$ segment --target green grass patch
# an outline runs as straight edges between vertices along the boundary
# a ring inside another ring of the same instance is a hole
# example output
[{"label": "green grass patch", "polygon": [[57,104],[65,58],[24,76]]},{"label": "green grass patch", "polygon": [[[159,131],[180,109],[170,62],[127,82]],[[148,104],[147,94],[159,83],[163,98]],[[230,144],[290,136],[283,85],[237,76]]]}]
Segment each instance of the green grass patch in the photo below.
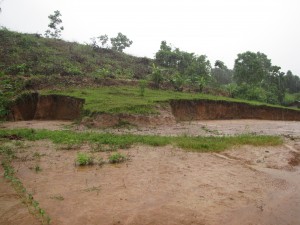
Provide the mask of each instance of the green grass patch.
[{"label": "green grass patch", "polygon": [[111,163],[114,164],[123,162],[127,160],[127,157],[125,155],[118,152],[114,153],[113,153],[109,156],[108,160],[110,164]]},{"label": "green grass patch", "polygon": [[79,166],[92,165],[93,163],[93,156],[86,153],[77,153],[76,162]]},{"label": "green grass patch", "polygon": [[252,134],[233,136],[211,137],[191,137],[187,136],[173,137],[160,136],[142,135],[134,135],[130,134],[118,135],[108,133],[86,132],[81,133],[70,131],[55,131],[43,130],[21,129],[16,129],[12,130],[0,130],[0,137],[5,137],[15,135],[32,141],[48,139],[58,144],[79,144],[88,143],[102,145],[115,146],[115,148],[127,148],[135,144],[143,144],[153,146],[160,146],[173,145],[188,150],[201,152],[222,151],[236,145],[252,145],[256,146],[279,145],[283,143],[283,139],[278,136],[250,135]]},{"label": "green grass patch", "polygon": [[42,91],[42,94],[55,94],[71,96],[85,99],[84,110],[89,113],[116,113],[139,114],[144,114],[144,115],[157,113],[155,109],[156,104],[173,100],[183,99],[188,100],[199,100],[203,99],[210,100],[220,100],[232,102],[239,102],[254,105],[266,105],[274,107],[281,107],[253,101],[249,101],[224,97],[220,96],[216,96],[198,93],[190,93],[150,89],[146,88],[145,91],[144,96],[141,96],[139,87],[123,87],[110,87],[92,88],[88,88],[61,90],[46,90]]}]

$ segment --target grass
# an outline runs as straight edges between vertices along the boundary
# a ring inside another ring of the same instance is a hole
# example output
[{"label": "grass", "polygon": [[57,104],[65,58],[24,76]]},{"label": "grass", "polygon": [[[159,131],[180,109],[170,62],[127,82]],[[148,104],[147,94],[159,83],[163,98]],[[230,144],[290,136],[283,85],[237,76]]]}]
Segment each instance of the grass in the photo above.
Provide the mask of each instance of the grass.
[{"label": "grass", "polygon": [[8,137],[12,135],[15,135],[32,141],[48,139],[58,144],[79,144],[88,143],[93,144],[114,146],[116,148],[127,148],[135,144],[141,144],[153,146],[160,146],[173,145],[187,150],[201,152],[222,151],[231,147],[238,145],[270,146],[275,145],[279,145],[283,143],[282,137],[274,136],[255,135],[249,134],[234,136],[210,137],[191,137],[187,136],[175,137],[158,136],[148,135],[134,135],[130,134],[118,135],[106,133],[87,132],[81,133],[70,131],[54,131],[44,130],[22,129],[16,129],[12,130],[0,130],[0,137]]},{"label": "grass", "polygon": [[170,91],[160,90],[146,89],[145,95],[141,97],[139,87],[111,87],[71,89],[63,90],[46,90],[42,91],[42,94],[55,94],[71,96],[85,99],[84,110],[89,113],[117,113],[140,114],[156,114],[155,106],[158,103],[166,102],[170,100],[186,99],[187,100],[197,100],[201,99],[212,100],[221,100],[225,101],[247,103],[253,105],[266,105],[274,107],[281,107],[253,101],[249,101],[205,94],[197,93],[190,93]]},{"label": "grass", "polygon": [[93,156],[86,153],[77,153],[76,162],[79,166],[92,165],[94,163],[93,160]]},{"label": "grass", "polygon": [[111,154],[108,159],[109,163],[116,164],[114,163],[119,163],[123,162],[127,160],[127,157],[124,155],[118,152]]}]

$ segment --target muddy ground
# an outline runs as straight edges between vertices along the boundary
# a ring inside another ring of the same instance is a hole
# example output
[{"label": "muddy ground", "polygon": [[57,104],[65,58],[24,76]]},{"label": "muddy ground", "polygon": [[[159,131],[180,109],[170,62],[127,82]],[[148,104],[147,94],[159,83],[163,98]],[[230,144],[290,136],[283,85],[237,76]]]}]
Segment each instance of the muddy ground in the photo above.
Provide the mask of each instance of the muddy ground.
[{"label": "muddy ground", "polygon": [[[300,149],[300,122],[249,120],[195,121],[160,127],[147,127],[143,128],[129,127],[101,130],[99,132],[172,135],[216,135],[248,133],[284,135],[285,145],[274,147],[258,147],[248,146],[236,147],[221,153],[193,153],[171,146],[162,147],[136,146],[122,151],[130,160],[124,163],[115,165],[107,164],[82,168],[75,165],[74,161],[78,151],[89,151],[91,147],[86,145],[67,150],[48,141],[24,142],[17,152],[18,160],[14,160],[14,167],[17,171],[17,175],[27,189],[47,212],[55,225],[70,225],[89,224],[93,225],[132,224],[158,224],[169,224],[242,225],[281,225],[285,224],[294,225],[300,224],[300,170],[298,165]],[[8,182],[1,175],[0,182],[0,225],[39,224],[20,201]],[[48,121],[22,121],[1,124],[1,129],[20,127],[55,129],[73,129],[83,131],[88,129],[68,122]],[[108,153],[97,152],[94,157],[108,158]],[[42,169],[38,173],[34,169],[37,165]],[[40,157],[34,157],[38,151]]]}]

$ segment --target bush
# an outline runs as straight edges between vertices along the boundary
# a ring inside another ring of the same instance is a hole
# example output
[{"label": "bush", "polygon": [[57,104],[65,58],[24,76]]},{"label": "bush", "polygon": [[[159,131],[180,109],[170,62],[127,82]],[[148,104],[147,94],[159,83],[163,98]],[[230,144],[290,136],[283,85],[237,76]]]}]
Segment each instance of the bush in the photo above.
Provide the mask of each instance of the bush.
[{"label": "bush", "polygon": [[93,156],[89,155],[85,153],[78,153],[77,155],[76,162],[79,166],[90,165],[94,164],[93,163]]},{"label": "bush", "polygon": [[117,152],[118,153],[114,153],[110,155],[108,161],[109,159],[109,163],[116,164],[114,163],[119,163],[123,162],[127,160],[127,157],[126,156],[122,154]]}]

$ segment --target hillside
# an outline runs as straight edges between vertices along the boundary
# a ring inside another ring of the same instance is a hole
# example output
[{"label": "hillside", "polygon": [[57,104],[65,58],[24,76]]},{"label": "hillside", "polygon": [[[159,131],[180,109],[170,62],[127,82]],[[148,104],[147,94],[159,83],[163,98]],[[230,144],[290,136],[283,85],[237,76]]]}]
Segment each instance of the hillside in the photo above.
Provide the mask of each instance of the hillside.
[{"label": "hillside", "polygon": [[10,31],[6,29],[0,29],[0,60],[1,58],[0,71],[5,74],[12,75],[75,75],[73,76],[84,75],[99,76],[115,78],[127,78],[125,79],[141,78],[150,73],[149,68],[151,64],[151,60],[147,58],[139,58],[109,49],[100,48],[94,49],[89,45],[85,45],[73,42],[67,42],[62,40],[46,38],[41,37],[37,34],[24,34]]},{"label": "hillside", "polygon": [[[267,105],[271,107],[281,107],[255,101],[248,101],[237,98],[228,98],[231,92],[220,85],[213,82],[213,77],[206,81],[198,77],[195,81],[187,74],[180,74],[180,70],[176,70],[165,65],[160,67],[154,65],[154,62],[160,64],[159,56],[156,61],[146,58],[140,58],[110,49],[96,47],[92,45],[69,42],[57,39],[44,38],[37,34],[24,34],[10,31],[2,28],[0,32],[0,56],[1,60],[0,69],[0,117],[4,118],[8,115],[14,99],[18,99],[19,94],[39,91],[42,95],[49,94],[64,95],[84,99],[85,103],[83,108],[86,116],[96,113],[112,113],[139,114],[148,115],[157,113],[157,103],[183,99],[191,101],[196,100],[213,100],[244,103],[252,105]],[[172,59],[172,55],[180,61],[179,54],[188,55],[192,54],[178,51],[171,54],[169,58],[167,57],[170,52],[160,50],[158,55],[163,56],[163,59]],[[198,62],[205,65],[209,77],[209,63],[204,56],[200,56]],[[138,81],[139,79],[148,81]]]}]

